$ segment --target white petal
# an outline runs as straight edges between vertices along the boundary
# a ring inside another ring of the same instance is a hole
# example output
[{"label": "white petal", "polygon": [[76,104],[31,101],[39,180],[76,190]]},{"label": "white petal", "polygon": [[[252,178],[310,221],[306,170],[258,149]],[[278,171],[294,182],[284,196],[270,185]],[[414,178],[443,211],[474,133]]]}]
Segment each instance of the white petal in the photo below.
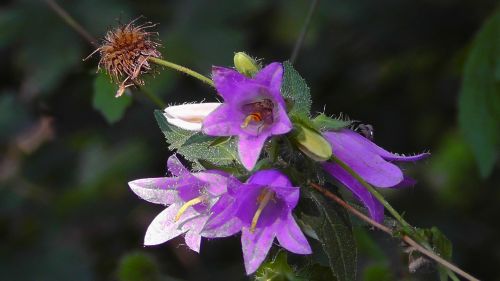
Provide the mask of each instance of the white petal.
[{"label": "white petal", "polygon": [[135,180],[128,183],[132,191],[141,198],[147,201],[152,203],[165,205],[169,205],[179,200],[177,194],[177,190],[173,189],[176,187],[176,178],[161,177],[163,178],[148,178]]},{"label": "white petal", "polygon": [[196,104],[186,104],[166,107],[164,115],[169,123],[181,128],[188,130],[195,131],[200,131],[202,122],[204,118],[222,104],[220,103],[200,103]]},{"label": "white petal", "polygon": [[178,236],[187,230],[178,229],[177,225],[174,220],[174,218],[180,207],[180,204],[173,204],[156,216],[149,226],[146,232],[144,241],[144,245],[148,246],[153,245],[158,245]]}]

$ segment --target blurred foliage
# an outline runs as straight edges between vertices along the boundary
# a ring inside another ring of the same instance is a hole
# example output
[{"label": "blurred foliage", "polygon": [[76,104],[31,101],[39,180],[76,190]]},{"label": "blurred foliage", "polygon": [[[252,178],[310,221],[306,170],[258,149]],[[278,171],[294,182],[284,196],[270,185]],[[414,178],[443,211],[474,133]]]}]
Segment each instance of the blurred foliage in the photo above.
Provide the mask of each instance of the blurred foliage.
[{"label": "blurred foliage", "polygon": [[127,107],[129,107],[132,101],[128,88],[121,97],[116,97],[111,93],[116,93],[118,86],[112,82],[110,77],[103,73],[101,73],[95,78],[94,85],[93,106],[96,110],[100,111],[109,123],[114,123],[121,119],[123,116]]},{"label": "blurred foliage", "polygon": [[[136,89],[123,102],[114,98],[114,90],[105,97],[103,89],[97,106],[93,97],[98,57],[81,62],[95,48],[76,33],[42,1],[12,0],[3,2],[0,11],[0,187],[0,200],[0,276],[6,280],[135,280],[149,276],[166,280],[171,276],[185,280],[245,280],[238,237],[221,241],[205,240],[200,255],[190,252],[176,241],[157,247],[142,248],[142,238],[147,225],[158,212],[158,208],[140,201],[127,189],[127,180],[163,175],[169,152],[154,119],[154,106]],[[454,244],[453,260],[482,280],[498,280],[500,217],[500,176],[494,160],[498,155],[498,29],[497,0],[469,1],[406,1],[382,0],[378,1],[320,1],[295,67],[308,83],[313,99],[312,112],[325,111],[327,115],[344,113],[353,119],[374,124],[376,143],[398,152],[432,151],[433,155],[426,163],[406,166],[407,171],[421,182],[414,188],[385,192],[391,202],[411,222],[421,227],[438,226]],[[288,59],[303,22],[310,1],[265,1],[193,0],[177,1],[59,0],[60,4],[95,37],[100,38],[109,28],[143,15],[149,20],[161,23],[158,29],[163,46],[163,56],[208,75],[211,65],[232,65],[234,51],[243,51],[262,60],[263,64]],[[437,271],[409,274],[407,257],[402,256],[395,241],[369,230],[354,226],[358,248],[358,280],[438,280]],[[148,77],[145,88],[169,103],[217,99],[213,90],[183,75],[160,69],[160,75]],[[294,256],[289,254],[288,261],[293,270]],[[319,275],[324,274],[320,267],[311,271]],[[94,107],[107,112],[104,118]],[[481,164],[482,180],[475,160]]]},{"label": "blurred foliage", "polygon": [[484,25],[474,41],[465,65],[462,86],[461,94],[459,98],[459,122],[467,141],[472,147],[482,176],[486,177],[490,175],[499,156],[500,150],[500,134],[498,129],[500,121],[500,7],[496,12]]}]

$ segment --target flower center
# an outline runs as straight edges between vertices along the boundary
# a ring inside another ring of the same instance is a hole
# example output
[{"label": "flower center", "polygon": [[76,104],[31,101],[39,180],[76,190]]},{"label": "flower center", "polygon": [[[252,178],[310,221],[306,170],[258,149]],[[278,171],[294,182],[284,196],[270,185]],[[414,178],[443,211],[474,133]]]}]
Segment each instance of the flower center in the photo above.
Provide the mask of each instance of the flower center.
[{"label": "flower center", "polygon": [[273,199],[275,194],[274,191],[265,188],[259,195],[257,198],[257,202],[259,205],[252,219],[251,227],[250,228],[250,232],[254,232],[259,219],[262,213],[262,212],[269,202],[269,201]]},{"label": "flower center", "polygon": [[175,217],[174,221],[177,222],[180,218],[185,212],[189,207],[196,205],[203,202],[206,198],[206,196],[205,195],[201,195],[188,201],[183,205],[181,207],[178,211]]},{"label": "flower center", "polygon": [[250,125],[257,125],[257,130],[259,131],[266,125],[271,125],[274,120],[274,113],[273,115],[274,103],[269,99],[263,99],[252,103],[244,104],[242,108],[243,113],[247,115],[246,116],[242,123],[241,128],[246,128]]}]

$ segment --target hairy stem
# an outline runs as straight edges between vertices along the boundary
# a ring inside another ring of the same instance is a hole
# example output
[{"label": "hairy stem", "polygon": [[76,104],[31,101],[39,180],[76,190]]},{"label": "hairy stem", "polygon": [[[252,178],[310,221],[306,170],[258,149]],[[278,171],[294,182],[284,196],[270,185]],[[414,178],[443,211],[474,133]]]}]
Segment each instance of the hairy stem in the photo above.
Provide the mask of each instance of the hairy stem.
[{"label": "hairy stem", "polygon": [[153,63],[166,67],[173,69],[191,76],[213,87],[215,87],[214,82],[209,78],[201,74],[183,66],[158,58],[150,57],[148,60]]},{"label": "hairy stem", "polygon": [[[355,208],[350,205],[345,201],[336,195],[325,188],[319,185],[314,183],[309,183],[312,187],[330,199],[334,201],[343,207],[348,211],[359,218],[365,222],[386,233],[394,237],[394,233],[390,228],[375,221]],[[442,258],[437,254],[421,245],[407,235],[400,236],[404,242],[411,246],[421,253],[445,267],[466,279],[472,281],[479,281],[479,280],[450,262]]]}]

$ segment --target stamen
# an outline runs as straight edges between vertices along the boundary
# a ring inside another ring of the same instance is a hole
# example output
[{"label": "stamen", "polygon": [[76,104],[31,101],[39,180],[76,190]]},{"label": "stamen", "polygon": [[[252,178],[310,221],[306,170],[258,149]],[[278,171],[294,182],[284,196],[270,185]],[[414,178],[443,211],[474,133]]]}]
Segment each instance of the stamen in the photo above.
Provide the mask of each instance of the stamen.
[{"label": "stamen", "polygon": [[203,196],[200,196],[190,200],[183,205],[178,211],[175,217],[174,221],[177,222],[186,210],[190,207],[202,202],[205,198],[205,196],[201,195]]},{"label": "stamen", "polygon": [[249,123],[253,121],[258,122],[260,122],[262,120],[261,115],[260,113],[251,113],[253,114],[249,114],[244,120],[243,125],[242,123],[241,128],[245,128],[248,127]]},{"label": "stamen", "polygon": [[257,200],[259,201],[259,206],[253,217],[252,222],[250,229],[250,232],[254,232],[259,219],[262,213],[262,212],[269,202],[274,196],[274,192],[272,190],[266,189],[259,195],[259,196]]}]

